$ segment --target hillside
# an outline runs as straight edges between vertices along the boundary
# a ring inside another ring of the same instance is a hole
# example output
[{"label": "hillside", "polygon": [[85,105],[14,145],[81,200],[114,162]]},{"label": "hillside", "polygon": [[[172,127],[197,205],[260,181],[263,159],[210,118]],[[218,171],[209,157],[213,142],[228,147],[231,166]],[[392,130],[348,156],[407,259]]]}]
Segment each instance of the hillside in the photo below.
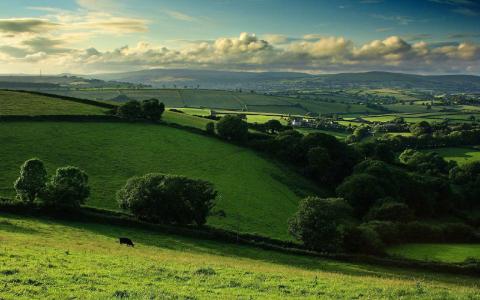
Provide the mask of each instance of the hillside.
[{"label": "hillside", "polygon": [[13,195],[12,183],[18,177],[19,167],[27,158],[38,157],[45,162],[50,173],[54,173],[55,168],[66,165],[79,166],[89,174],[92,194],[87,205],[111,209],[117,209],[115,193],[130,177],[155,172],[179,174],[211,181],[220,193],[215,211],[225,210],[226,217],[210,217],[209,224],[240,231],[260,234],[283,239],[288,238],[287,229],[287,221],[296,210],[298,201],[302,195],[313,194],[314,188],[300,176],[259,156],[250,150],[225,143],[219,140],[160,125],[111,123],[29,122],[15,122],[13,123],[0,123],[0,141],[2,145],[0,149],[0,168],[2,172],[0,179],[0,195]]},{"label": "hillside", "polygon": [[[243,246],[193,239],[127,227],[28,218],[2,214],[0,218],[0,238],[2,245],[0,255],[0,293],[4,299],[109,299],[113,298],[158,299],[250,299],[258,298],[289,299],[408,299],[412,298],[433,299],[475,299],[479,298],[478,281],[473,278],[416,272],[411,270],[390,269],[358,264],[337,262],[321,259],[295,256]],[[136,243],[134,248],[118,245],[118,236],[128,236]]]},{"label": "hillside", "polygon": [[70,101],[67,100],[38,95],[22,92],[4,91],[0,90],[0,116],[3,115],[103,115],[107,108]]}]

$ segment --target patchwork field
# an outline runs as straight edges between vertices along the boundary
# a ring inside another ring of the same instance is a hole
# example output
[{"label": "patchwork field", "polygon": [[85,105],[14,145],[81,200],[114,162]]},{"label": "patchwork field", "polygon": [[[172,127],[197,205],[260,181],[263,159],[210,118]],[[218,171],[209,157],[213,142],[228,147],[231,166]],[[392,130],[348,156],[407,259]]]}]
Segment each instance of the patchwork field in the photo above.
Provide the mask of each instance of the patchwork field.
[{"label": "patchwork field", "polygon": [[[153,299],[358,299],[478,299],[480,295],[478,280],[472,278],[415,272],[411,270],[399,270],[290,255],[248,247],[187,238],[138,229],[88,223],[66,222],[41,219],[20,218],[3,214],[0,218],[0,293],[3,299],[111,299],[116,298]],[[118,236],[128,236],[136,243],[134,248],[118,245]]]},{"label": "patchwork field", "polygon": [[31,93],[4,91],[0,90],[0,116],[3,115],[96,115],[103,114],[107,110],[104,108],[65,100],[30,94]]},{"label": "patchwork field", "polygon": [[120,100],[124,101],[130,99],[140,100],[156,98],[165,103],[167,107],[207,108],[255,112],[266,112],[284,114],[304,114],[308,112],[323,113],[341,113],[350,112],[354,113],[365,112],[377,112],[374,110],[370,109],[363,105],[324,102],[315,100],[298,99],[293,97],[271,96],[246,92],[239,92],[215,90],[175,89],[150,89],[130,90],[124,89],[120,90],[108,89],[90,90],[48,90],[49,93],[87,99],[105,101]]},{"label": "patchwork field", "polygon": [[2,173],[0,180],[0,195],[13,196],[13,182],[18,176],[20,166],[26,159],[37,157],[43,160],[51,173],[58,167],[68,165],[79,166],[89,174],[92,193],[88,205],[112,209],[116,209],[115,193],[129,177],[154,172],[180,174],[213,182],[220,193],[216,210],[225,210],[226,217],[213,217],[209,219],[209,224],[244,232],[257,233],[277,238],[287,239],[287,221],[297,209],[297,203],[301,196],[314,194],[315,188],[300,176],[274,163],[262,158],[252,151],[219,141],[219,140],[160,125],[109,123],[30,122],[16,122],[14,123],[0,123],[0,169]]},{"label": "patchwork field", "polygon": [[405,244],[392,247],[388,250],[389,254],[395,255],[411,259],[431,261],[437,261],[453,263],[463,262],[468,258],[472,258],[480,260],[480,244]]}]

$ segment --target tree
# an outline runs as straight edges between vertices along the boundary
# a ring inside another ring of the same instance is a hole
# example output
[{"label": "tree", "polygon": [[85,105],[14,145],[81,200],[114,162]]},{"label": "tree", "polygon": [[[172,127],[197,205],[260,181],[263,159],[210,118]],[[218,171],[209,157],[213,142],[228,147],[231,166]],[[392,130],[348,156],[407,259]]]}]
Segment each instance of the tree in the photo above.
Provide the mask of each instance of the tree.
[{"label": "tree", "polygon": [[274,133],[281,131],[283,128],[283,127],[279,120],[275,120],[274,119],[267,121],[264,125],[266,130],[273,134]]},{"label": "tree", "polygon": [[125,119],[130,120],[135,120],[141,118],[142,118],[142,108],[141,103],[135,100],[132,100],[125,103],[118,107],[117,112],[118,116]]},{"label": "tree", "polygon": [[143,117],[147,119],[152,121],[156,121],[160,120],[162,115],[165,110],[165,106],[162,102],[161,104],[158,99],[150,99],[148,100],[143,100],[141,104],[141,108]]},{"label": "tree", "polygon": [[414,135],[418,136],[426,134],[430,134],[434,131],[433,130],[430,124],[426,121],[421,121],[421,122],[414,124],[410,126],[410,130]]},{"label": "tree", "polygon": [[210,122],[206,124],[206,130],[207,134],[211,135],[215,135],[215,124],[214,122]]},{"label": "tree", "polygon": [[400,161],[406,165],[409,169],[423,173],[433,175],[444,174],[448,174],[449,170],[455,165],[448,162],[441,156],[437,153],[431,152],[425,153],[411,149],[407,149],[403,151],[399,157]]},{"label": "tree", "polygon": [[216,126],[218,134],[223,138],[232,141],[238,142],[242,142],[246,140],[248,135],[248,127],[247,123],[240,118],[236,116],[230,115],[226,115],[218,122]]},{"label": "tree", "polygon": [[386,193],[382,186],[380,181],[375,177],[369,174],[355,174],[346,178],[342,184],[337,189],[337,194],[345,199],[353,208],[359,217],[364,216],[365,214],[376,201],[386,195]]},{"label": "tree", "polygon": [[47,179],[47,174],[46,170],[42,161],[36,158],[32,158],[32,159],[25,161],[20,170],[20,176],[14,183],[14,187],[16,191],[18,198],[23,201],[29,202],[33,202],[36,198],[42,191],[45,187]]},{"label": "tree", "polygon": [[211,183],[201,180],[195,180],[180,176],[152,173],[139,177],[134,177],[129,179],[124,187],[117,192],[117,200],[121,208],[128,210],[138,218],[157,223],[178,224],[190,224],[194,222],[199,226],[204,225],[209,214],[214,205],[217,194]]},{"label": "tree", "polygon": [[341,244],[342,236],[341,226],[349,217],[351,213],[351,207],[342,199],[323,199],[315,197],[307,197],[300,202],[299,208],[295,215],[290,219],[289,226],[289,232],[297,239],[303,242],[305,246],[311,249],[319,251],[332,252],[338,251]]},{"label": "tree", "polygon": [[405,222],[413,220],[413,213],[405,203],[397,202],[393,199],[389,197],[385,199],[381,199],[379,204],[371,208],[366,217],[366,219],[371,220],[388,221]]},{"label": "tree", "polygon": [[66,166],[57,169],[55,174],[48,183],[46,188],[45,195],[43,198],[46,204],[57,207],[65,207],[76,208],[85,203],[90,194],[90,189],[88,183],[88,175],[82,170],[76,167],[70,166]]}]

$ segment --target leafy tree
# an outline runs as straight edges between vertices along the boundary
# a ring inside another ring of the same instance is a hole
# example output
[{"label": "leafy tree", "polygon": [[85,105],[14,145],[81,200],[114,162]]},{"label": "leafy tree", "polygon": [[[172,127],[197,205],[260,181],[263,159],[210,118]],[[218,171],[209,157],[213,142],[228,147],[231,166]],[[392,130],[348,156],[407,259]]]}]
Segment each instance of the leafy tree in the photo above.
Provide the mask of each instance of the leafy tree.
[{"label": "leafy tree", "polygon": [[384,254],[385,247],[378,234],[371,227],[361,225],[356,227],[346,227],[343,234],[343,238],[342,245],[345,251],[351,253],[374,254]]},{"label": "leafy tree", "polygon": [[426,134],[430,134],[434,131],[433,130],[430,124],[426,121],[421,121],[421,122],[414,124],[410,126],[410,130],[414,135],[418,136]]},{"label": "leafy tree", "polygon": [[240,118],[236,116],[232,115],[227,115],[220,119],[216,126],[219,136],[225,139],[232,141],[238,142],[242,142],[246,140],[248,135],[248,127],[247,123]]},{"label": "leafy tree", "polygon": [[418,151],[411,149],[407,149],[403,151],[399,157],[400,161],[406,165],[409,169],[423,173],[434,175],[443,174],[447,174],[453,165],[453,164],[448,162],[441,156],[437,153],[431,152],[426,153]]},{"label": "leafy tree", "polygon": [[405,222],[413,220],[413,213],[410,209],[405,203],[397,202],[393,198],[387,197],[389,198],[378,200],[379,204],[371,208],[366,217],[366,219],[371,220],[388,221]]},{"label": "leafy tree", "polygon": [[283,130],[283,126],[279,120],[275,120],[274,119],[267,121],[264,125],[265,129],[271,133],[273,133],[272,134]]},{"label": "leafy tree", "polygon": [[337,194],[345,199],[353,208],[358,217],[364,216],[365,214],[376,201],[387,195],[381,184],[380,180],[373,176],[368,174],[355,174],[346,178],[344,182],[337,188]]},{"label": "leafy tree", "polygon": [[124,187],[117,192],[117,199],[120,207],[129,211],[139,218],[153,222],[162,223],[189,224],[193,222],[200,226],[206,224],[206,219],[214,205],[214,201],[217,195],[211,183],[204,181],[191,179],[181,176],[168,175],[162,174],[152,173],[139,177],[134,177],[129,179]]},{"label": "leafy tree", "polygon": [[215,135],[215,124],[214,122],[210,122],[206,124],[206,130],[207,134],[211,135]]},{"label": "leafy tree", "polygon": [[131,100],[119,106],[117,110],[117,113],[119,117],[129,120],[134,120],[139,119],[143,117],[142,108],[142,106],[139,101],[133,100]]},{"label": "leafy tree", "polygon": [[47,184],[45,195],[42,197],[47,204],[58,207],[69,207],[76,208],[85,203],[90,194],[90,189],[88,183],[88,175],[82,170],[76,167],[70,166],[65,166],[57,169],[55,174]]},{"label": "leafy tree", "polygon": [[306,247],[319,251],[332,252],[337,252],[340,248],[342,237],[341,225],[348,219],[351,213],[351,207],[342,199],[323,199],[315,197],[307,197],[301,201],[297,213],[291,219],[289,223],[289,232],[297,239],[303,242]]},{"label": "leafy tree", "polygon": [[165,110],[165,106],[162,102],[161,104],[158,99],[150,99],[148,100],[143,100],[141,104],[141,108],[143,117],[149,120],[153,121],[157,121],[161,119],[161,117]]},{"label": "leafy tree", "polygon": [[47,172],[42,161],[36,158],[35,158],[25,161],[20,170],[20,176],[14,183],[14,187],[16,191],[18,198],[23,201],[29,202],[33,202],[36,198],[42,191],[45,187],[47,179]]}]

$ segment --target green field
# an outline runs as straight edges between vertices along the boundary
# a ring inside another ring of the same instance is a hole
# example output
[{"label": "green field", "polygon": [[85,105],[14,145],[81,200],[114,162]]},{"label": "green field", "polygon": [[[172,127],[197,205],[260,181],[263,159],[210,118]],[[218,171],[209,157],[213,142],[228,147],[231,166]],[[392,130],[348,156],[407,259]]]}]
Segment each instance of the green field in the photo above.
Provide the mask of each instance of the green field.
[{"label": "green field", "polygon": [[54,172],[55,168],[66,165],[79,166],[89,174],[92,193],[88,205],[112,209],[116,209],[115,193],[130,177],[151,172],[159,172],[184,175],[213,182],[220,193],[216,210],[225,210],[227,217],[211,217],[208,224],[245,232],[256,233],[283,239],[287,238],[287,220],[296,210],[301,195],[313,194],[314,187],[302,177],[278,165],[260,157],[250,150],[225,143],[219,140],[160,125],[108,123],[32,122],[16,122],[14,123],[0,123],[0,169],[2,173],[0,180],[0,195],[13,195],[13,182],[18,175],[20,166],[27,158],[38,157],[45,161],[50,173]]},{"label": "green field", "polygon": [[[414,299],[478,299],[480,295],[478,281],[474,278],[425,273],[408,270],[389,269],[371,266],[290,255],[238,245],[199,240],[138,229],[95,224],[24,218],[3,214],[0,218],[0,294],[3,299],[117,299],[121,298],[142,299]],[[119,235],[132,238],[136,246],[131,248],[117,244]]]},{"label": "green field", "polygon": [[103,114],[107,109],[96,106],[78,103],[66,100],[31,94],[29,93],[5,91],[0,90],[0,116],[3,115],[96,115]]},{"label": "green field", "polygon": [[465,259],[470,258],[480,259],[480,244],[405,244],[403,245],[395,246],[388,249],[389,254],[417,260],[437,261],[453,263],[463,262]]},{"label": "green field", "polygon": [[49,93],[94,100],[106,101],[110,101],[120,96],[138,100],[156,98],[163,102],[167,107],[186,108],[210,108],[220,110],[230,110],[254,112],[262,112],[284,114],[306,114],[307,112],[324,113],[342,113],[349,112],[354,113],[371,112],[375,112],[375,110],[370,109],[363,105],[354,104],[332,103],[306,99],[299,99],[290,97],[278,96],[270,96],[252,93],[215,90],[175,89],[124,89],[120,90],[110,89],[86,90],[48,90]]},{"label": "green field", "polygon": [[448,148],[442,148],[436,149],[433,151],[438,153],[447,160],[451,160],[455,161],[459,164],[463,164],[475,161],[480,161],[480,150],[472,148],[452,147]]}]

